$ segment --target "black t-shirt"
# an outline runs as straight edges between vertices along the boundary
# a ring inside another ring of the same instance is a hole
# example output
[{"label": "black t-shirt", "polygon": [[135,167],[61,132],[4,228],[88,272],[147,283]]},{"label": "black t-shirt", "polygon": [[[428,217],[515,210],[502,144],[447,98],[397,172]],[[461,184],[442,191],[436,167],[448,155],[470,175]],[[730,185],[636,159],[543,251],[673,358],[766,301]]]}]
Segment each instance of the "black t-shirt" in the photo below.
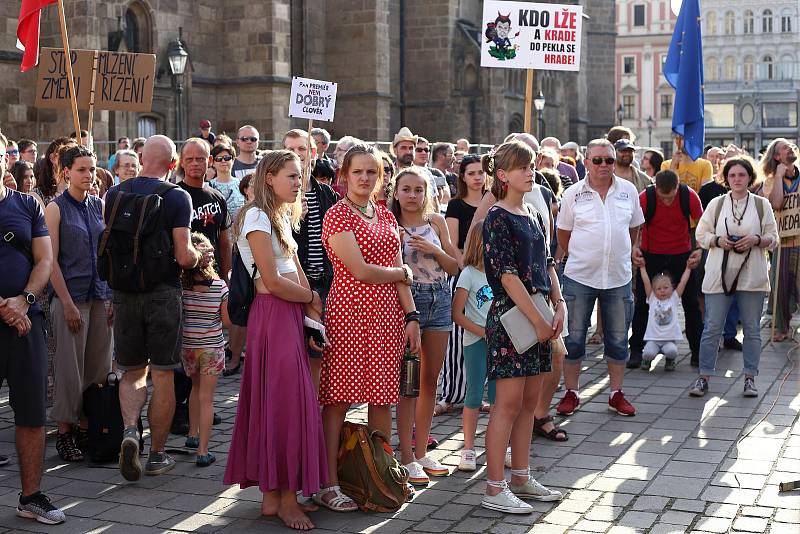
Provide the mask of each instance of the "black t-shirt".
[{"label": "black t-shirt", "polygon": [[448,204],[445,217],[457,219],[459,224],[457,248],[463,251],[467,235],[477,208],[468,204],[463,199],[457,198],[453,198]]},{"label": "black t-shirt", "polygon": [[717,197],[725,194],[729,191],[725,186],[715,181],[711,181],[701,186],[698,194],[703,208],[705,210],[710,202]]},{"label": "black t-shirt", "polygon": [[231,220],[224,196],[217,190],[205,185],[201,188],[193,187],[184,182],[180,182],[178,186],[189,193],[192,202],[191,231],[201,233],[207,237],[215,249],[215,258],[218,272],[221,265],[220,260],[219,237],[221,232],[231,227]]},{"label": "black t-shirt", "polygon": [[254,172],[258,164],[259,158],[257,157],[255,163],[250,164],[241,162],[239,159],[234,159],[234,160],[231,172],[232,176],[240,180],[250,173]]}]

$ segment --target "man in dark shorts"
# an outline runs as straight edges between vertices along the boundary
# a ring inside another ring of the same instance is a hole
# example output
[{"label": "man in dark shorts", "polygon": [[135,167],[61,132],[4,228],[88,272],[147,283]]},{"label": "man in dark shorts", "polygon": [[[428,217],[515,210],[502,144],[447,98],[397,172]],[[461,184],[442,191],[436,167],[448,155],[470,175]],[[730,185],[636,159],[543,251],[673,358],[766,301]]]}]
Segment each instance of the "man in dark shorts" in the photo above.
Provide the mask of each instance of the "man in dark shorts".
[{"label": "man in dark shorts", "polygon": [[[52,249],[41,205],[31,196],[11,190],[0,183],[0,262],[4,272],[0,280],[0,382],[7,380],[10,393],[10,404],[14,413],[16,447],[20,465],[21,491],[16,512],[18,516],[35,519],[44,524],[57,524],[65,521],[65,514],[51,504],[49,500],[40,490],[45,444],[47,352],[44,330],[44,318],[36,297],[48,282],[52,265]],[[0,133],[0,168],[5,168],[7,139]]]},{"label": "man in dark shorts", "polygon": [[[153,387],[153,394],[149,407],[148,417],[151,434],[151,449],[144,471],[148,475],[162,474],[174,468],[175,462],[164,450],[175,407],[173,380],[174,370],[182,366],[180,354],[181,343],[182,311],[180,269],[193,269],[199,261],[199,254],[190,242],[191,197],[181,188],[172,188],[163,194],[163,208],[170,234],[175,262],[173,273],[150,291],[137,293],[114,290],[114,337],[117,366],[125,372],[120,382],[120,402],[125,429],[120,454],[120,471],[125,479],[136,482],[143,471],[139,459],[139,435],[137,421],[147,400],[147,372],[149,366]],[[175,144],[166,136],[156,135],[146,141],[143,151],[143,168],[139,176],[128,181],[133,192],[139,194],[152,194],[161,185],[176,161]],[[121,185],[108,190],[112,195]]]}]

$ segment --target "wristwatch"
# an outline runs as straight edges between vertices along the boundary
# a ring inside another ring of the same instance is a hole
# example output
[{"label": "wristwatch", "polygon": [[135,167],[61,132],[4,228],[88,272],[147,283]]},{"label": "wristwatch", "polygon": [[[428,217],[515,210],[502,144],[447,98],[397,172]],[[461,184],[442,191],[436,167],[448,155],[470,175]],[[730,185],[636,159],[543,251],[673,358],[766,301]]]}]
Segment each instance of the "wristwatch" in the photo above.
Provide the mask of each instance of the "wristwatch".
[{"label": "wristwatch", "polygon": [[31,306],[35,304],[37,299],[35,294],[26,290],[24,290],[21,295],[25,297],[26,302]]}]

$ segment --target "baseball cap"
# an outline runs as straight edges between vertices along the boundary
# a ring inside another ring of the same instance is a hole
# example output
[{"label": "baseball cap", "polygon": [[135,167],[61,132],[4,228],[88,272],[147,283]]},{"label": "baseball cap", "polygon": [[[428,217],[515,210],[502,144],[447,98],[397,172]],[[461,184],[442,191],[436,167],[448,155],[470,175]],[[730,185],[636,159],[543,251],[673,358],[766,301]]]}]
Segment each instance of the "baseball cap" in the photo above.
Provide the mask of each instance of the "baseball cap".
[{"label": "baseball cap", "polygon": [[638,149],[631,140],[627,139],[619,139],[614,145],[615,150],[624,150],[629,149],[634,151]]},{"label": "baseball cap", "polygon": [[201,128],[207,128],[211,127],[211,123],[209,120],[205,119],[204,119],[200,121],[199,126]]}]

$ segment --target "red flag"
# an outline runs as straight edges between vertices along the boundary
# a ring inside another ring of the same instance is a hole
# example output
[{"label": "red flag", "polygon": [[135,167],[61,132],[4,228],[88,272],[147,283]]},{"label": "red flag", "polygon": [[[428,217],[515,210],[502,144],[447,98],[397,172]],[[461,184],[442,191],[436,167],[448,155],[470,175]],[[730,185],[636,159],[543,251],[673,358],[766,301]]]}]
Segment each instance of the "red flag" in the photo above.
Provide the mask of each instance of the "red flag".
[{"label": "red flag", "polygon": [[39,50],[40,17],[41,11],[46,6],[57,2],[59,0],[22,0],[22,2],[17,29],[17,48],[24,51],[21,66],[21,71],[26,71],[38,64]]}]

